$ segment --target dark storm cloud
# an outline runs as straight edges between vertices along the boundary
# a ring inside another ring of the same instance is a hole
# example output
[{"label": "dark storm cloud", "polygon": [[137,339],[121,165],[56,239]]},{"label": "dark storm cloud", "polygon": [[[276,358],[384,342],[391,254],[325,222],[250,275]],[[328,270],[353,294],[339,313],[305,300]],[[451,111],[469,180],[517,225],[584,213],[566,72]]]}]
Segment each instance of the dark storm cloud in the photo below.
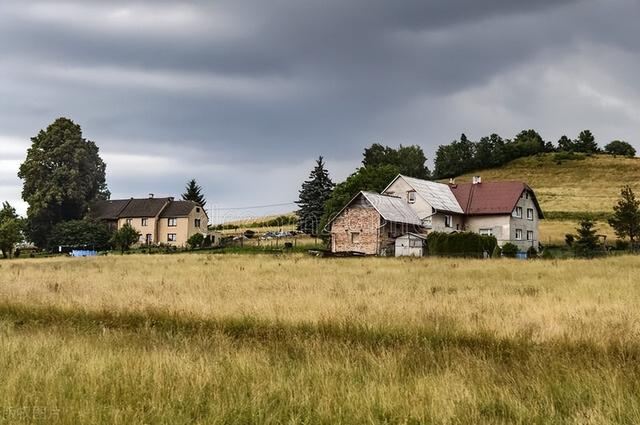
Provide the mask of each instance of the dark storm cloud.
[{"label": "dark storm cloud", "polygon": [[[640,120],[635,72],[638,68],[637,3],[631,0],[559,1],[468,0],[440,1],[406,0],[250,1],[229,0],[213,2],[20,2],[0,4],[0,148],[14,138],[26,140],[60,114],[74,118],[110,158],[109,179],[114,194],[127,195],[133,185],[142,191],[180,190],[184,179],[196,173],[219,204],[294,200],[300,179],[304,177],[314,156],[324,153],[333,172],[341,179],[357,164],[363,147],[375,141],[421,144],[431,157],[436,146],[449,141],[463,131],[478,137],[494,130],[509,136],[524,127],[536,127],[550,140],[588,126],[604,138],[626,138],[634,144]],[[0,196],[9,193],[7,171],[0,178],[5,188]],[[256,191],[256,180],[265,186]]]}]

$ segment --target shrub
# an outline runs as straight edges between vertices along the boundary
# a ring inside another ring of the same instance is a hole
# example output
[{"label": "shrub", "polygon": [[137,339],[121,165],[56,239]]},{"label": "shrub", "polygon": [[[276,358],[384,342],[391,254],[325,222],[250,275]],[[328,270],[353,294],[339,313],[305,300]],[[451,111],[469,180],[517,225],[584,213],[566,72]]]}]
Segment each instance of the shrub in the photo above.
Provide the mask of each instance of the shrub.
[{"label": "shrub", "polygon": [[125,224],[117,231],[113,234],[111,241],[114,246],[119,249],[123,253],[128,250],[134,243],[138,242],[141,235],[141,233],[128,224]]},{"label": "shrub", "polygon": [[249,229],[244,232],[244,236],[249,239],[253,238],[255,235],[255,231]]},{"label": "shrub", "polygon": [[211,247],[213,243],[211,235],[206,235],[204,238],[202,245],[203,248],[207,248]]},{"label": "shrub", "polygon": [[196,233],[189,237],[187,241],[187,245],[192,249],[198,248],[202,246],[204,242],[205,236],[201,233]]},{"label": "shrub", "polygon": [[629,249],[630,245],[629,241],[618,239],[615,243],[615,249],[617,250],[624,251]]},{"label": "shrub", "polygon": [[541,258],[544,259],[553,259],[554,257],[554,256],[551,250],[547,249],[545,249],[542,251]]},{"label": "shrub", "polygon": [[519,252],[519,248],[514,244],[507,242],[502,247],[502,252],[503,256],[511,258],[515,258],[518,252]]},{"label": "shrub", "polygon": [[634,147],[628,143],[624,141],[615,140],[611,142],[604,147],[604,151],[608,154],[613,155],[618,155],[628,157],[633,157],[636,155],[636,151]]},{"label": "shrub", "polygon": [[491,236],[487,236],[469,232],[455,233],[448,234],[439,232],[432,232],[427,237],[427,243],[429,254],[434,255],[456,255],[482,257],[485,253],[492,253],[497,245],[497,241],[495,237]]},{"label": "shrub", "polygon": [[89,247],[98,250],[110,249],[111,245],[111,240],[113,233],[106,225],[98,221],[86,219],[82,220],[72,220],[59,223],[53,227],[48,243],[49,249],[52,250],[59,246],[71,247],[76,248]]},{"label": "shrub", "polygon": [[531,246],[527,251],[527,257],[532,259],[538,257],[538,253],[537,249],[533,246]]},{"label": "shrub", "polygon": [[572,247],[573,244],[575,240],[575,236],[572,234],[566,234],[565,237],[565,243],[568,247]]},{"label": "shrub", "polygon": [[496,245],[493,250],[491,257],[494,258],[501,258],[502,254],[502,251],[500,247],[496,244]]}]

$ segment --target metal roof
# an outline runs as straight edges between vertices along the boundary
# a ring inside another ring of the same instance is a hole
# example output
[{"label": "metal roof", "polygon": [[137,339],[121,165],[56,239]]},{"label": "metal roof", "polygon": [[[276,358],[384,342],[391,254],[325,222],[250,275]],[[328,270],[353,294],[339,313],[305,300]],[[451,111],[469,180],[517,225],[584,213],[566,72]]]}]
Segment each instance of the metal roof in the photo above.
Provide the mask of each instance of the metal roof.
[{"label": "metal roof", "polygon": [[454,194],[448,185],[444,184],[420,179],[404,176],[400,175],[411,187],[435,209],[441,211],[445,211],[454,213],[463,214],[464,212]]},{"label": "metal roof", "polygon": [[422,221],[416,213],[403,199],[392,196],[378,194],[378,193],[362,191],[361,193],[367,200],[378,212],[385,220],[393,222],[418,225],[422,225]]}]

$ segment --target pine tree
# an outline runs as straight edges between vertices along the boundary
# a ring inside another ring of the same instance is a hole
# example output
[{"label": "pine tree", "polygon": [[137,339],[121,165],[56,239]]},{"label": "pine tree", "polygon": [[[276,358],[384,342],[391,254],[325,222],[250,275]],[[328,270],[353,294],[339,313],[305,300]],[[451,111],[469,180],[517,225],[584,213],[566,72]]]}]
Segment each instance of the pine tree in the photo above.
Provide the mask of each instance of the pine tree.
[{"label": "pine tree", "polygon": [[198,203],[202,207],[204,207],[206,203],[205,199],[201,192],[202,192],[202,188],[198,185],[195,179],[191,179],[188,183],[185,189],[185,193],[182,194],[182,200],[192,201]]},{"label": "pine tree", "polygon": [[601,246],[597,235],[597,231],[594,227],[594,222],[590,219],[584,219],[580,222],[580,226],[577,230],[577,237],[574,242],[573,245],[577,255],[583,257],[590,257],[594,256]]},{"label": "pine tree", "polygon": [[575,141],[574,143],[575,147],[575,151],[590,154],[599,152],[599,148],[594,136],[593,135],[590,130],[583,130]]},{"label": "pine tree", "polygon": [[632,250],[635,248],[636,239],[640,236],[640,200],[637,200],[634,193],[628,184],[621,189],[621,196],[614,208],[614,212],[608,222],[610,226],[614,229],[617,236],[622,239],[629,237]]},{"label": "pine tree", "polygon": [[298,225],[298,230],[316,237],[322,231],[319,227],[320,221],[324,211],[324,205],[331,195],[334,185],[325,166],[322,155],[320,156],[309,176],[309,180],[305,181],[302,185],[297,203],[299,207],[297,213],[299,218]]}]

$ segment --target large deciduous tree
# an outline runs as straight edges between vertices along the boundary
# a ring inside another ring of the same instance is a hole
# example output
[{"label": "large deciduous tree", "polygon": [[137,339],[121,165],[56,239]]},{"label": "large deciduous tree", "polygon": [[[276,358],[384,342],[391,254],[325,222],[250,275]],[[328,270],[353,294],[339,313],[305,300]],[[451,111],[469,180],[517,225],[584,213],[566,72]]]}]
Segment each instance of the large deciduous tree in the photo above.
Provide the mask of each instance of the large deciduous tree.
[{"label": "large deciduous tree", "polygon": [[396,166],[400,173],[408,176],[423,179],[428,179],[432,176],[426,164],[427,159],[421,147],[416,145],[405,146],[401,145],[396,149],[376,143],[364,150],[362,164],[365,167],[375,167],[387,165]]},{"label": "large deciduous tree", "polygon": [[27,213],[27,232],[29,239],[39,246],[45,246],[54,225],[62,221],[79,219],[84,216],[90,203],[96,200],[109,198],[105,177],[106,165],[100,157],[98,148],[95,143],[83,137],[81,127],[68,118],[59,118],[31,139],[32,144],[27,153],[27,157],[20,167],[18,175],[23,181],[22,197],[29,205]]},{"label": "large deciduous tree", "polygon": [[636,197],[630,186],[626,185],[621,189],[620,198],[615,206],[613,215],[609,218],[608,223],[614,230],[617,236],[623,239],[627,237],[629,238],[632,249],[636,249],[636,242],[640,234],[640,201]]},{"label": "large deciduous tree", "polygon": [[618,155],[628,157],[633,157],[636,155],[636,151],[634,147],[630,144],[624,141],[614,140],[608,144],[604,147],[604,151],[608,154],[613,155]]},{"label": "large deciduous tree", "polygon": [[201,206],[204,207],[206,203],[206,199],[204,197],[202,193],[202,189],[197,183],[195,179],[191,179],[188,183],[185,189],[185,191],[182,195],[182,200],[192,201],[197,203]]},{"label": "large deciduous tree", "polygon": [[299,207],[297,212],[298,218],[298,230],[310,235],[317,236],[320,232],[320,223],[324,210],[325,203],[331,195],[334,185],[325,166],[322,155],[320,156],[314,168],[309,175],[309,179],[303,182],[297,203]]}]

